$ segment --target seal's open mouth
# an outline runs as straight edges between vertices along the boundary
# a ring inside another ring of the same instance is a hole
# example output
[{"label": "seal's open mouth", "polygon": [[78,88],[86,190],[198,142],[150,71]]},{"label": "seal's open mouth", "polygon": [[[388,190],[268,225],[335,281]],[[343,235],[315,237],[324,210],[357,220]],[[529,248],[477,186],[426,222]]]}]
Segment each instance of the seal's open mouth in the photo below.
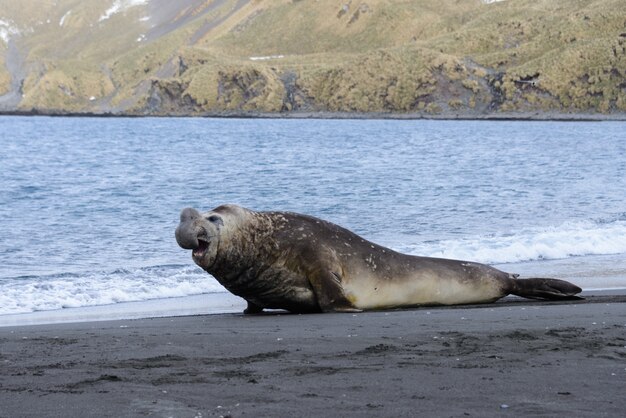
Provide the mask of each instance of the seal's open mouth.
[{"label": "seal's open mouth", "polygon": [[198,244],[199,244],[197,248],[193,249],[192,254],[193,258],[199,258],[203,257],[206,253],[210,245],[210,244],[206,239],[198,237]]}]

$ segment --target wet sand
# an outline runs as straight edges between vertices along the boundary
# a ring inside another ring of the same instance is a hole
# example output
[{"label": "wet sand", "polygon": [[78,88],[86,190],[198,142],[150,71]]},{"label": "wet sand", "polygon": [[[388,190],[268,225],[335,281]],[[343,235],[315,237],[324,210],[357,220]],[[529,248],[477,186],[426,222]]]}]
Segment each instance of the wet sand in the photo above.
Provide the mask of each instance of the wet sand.
[{"label": "wet sand", "polygon": [[230,314],[0,328],[0,417],[33,416],[153,416],[157,417],[264,416],[460,416],[594,416],[621,417],[626,409],[626,295],[593,296],[582,302],[550,303],[511,299],[489,305],[346,314],[289,315],[272,313],[254,316]]}]

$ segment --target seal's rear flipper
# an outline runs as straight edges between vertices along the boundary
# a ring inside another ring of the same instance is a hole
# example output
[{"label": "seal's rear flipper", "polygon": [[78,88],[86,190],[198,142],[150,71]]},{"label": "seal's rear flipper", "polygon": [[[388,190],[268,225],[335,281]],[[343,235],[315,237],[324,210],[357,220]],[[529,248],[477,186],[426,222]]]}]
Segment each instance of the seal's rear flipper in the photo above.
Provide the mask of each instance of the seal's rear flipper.
[{"label": "seal's rear flipper", "polygon": [[521,297],[533,299],[560,300],[580,300],[585,298],[576,295],[582,291],[582,289],[571,283],[563,280],[543,278],[531,278],[529,279],[517,279],[513,281],[513,289],[510,293]]}]

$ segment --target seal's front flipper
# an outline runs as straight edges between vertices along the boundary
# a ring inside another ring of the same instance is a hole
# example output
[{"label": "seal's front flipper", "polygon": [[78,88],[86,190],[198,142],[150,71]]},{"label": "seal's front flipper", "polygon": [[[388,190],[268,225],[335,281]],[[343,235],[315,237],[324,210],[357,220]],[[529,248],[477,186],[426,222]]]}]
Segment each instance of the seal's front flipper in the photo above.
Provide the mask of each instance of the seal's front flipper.
[{"label": "seal's front flipper", "polygon": [[329,271],[320,271],[308,277],[312,286],[320,308],[322,312],[361,312],[362,310],[356,308],[348,299],[344,293],[341,280],[341,276],[337,273]]},{"label": "seal's front flipper", "polygon": [[510,293],[519,296],[532,299],[559,300],[580,300],[585,298],[576,295],[582,291],[582,289],[571,283],[563,280],[542,278],[531,278],[529,279],[517,279],[513,281],[513,289]]},{"label": "seal's front flipper", "polygon": [[263,307],[261,307],[249,301],[247,301],[247,308],[242,312],[245,314],[257,314],[263,312]]}]

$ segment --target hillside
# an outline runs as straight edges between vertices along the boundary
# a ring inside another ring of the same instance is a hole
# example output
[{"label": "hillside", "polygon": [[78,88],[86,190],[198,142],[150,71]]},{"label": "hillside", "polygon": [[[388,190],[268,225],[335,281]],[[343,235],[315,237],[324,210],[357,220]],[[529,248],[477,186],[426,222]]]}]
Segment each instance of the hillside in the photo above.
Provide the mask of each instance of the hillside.
[{"label": "hillside", "polygon": [[539,113],[560,115],[591,114],[626,116],[626,0],[502,0],[362,0],[182,0],[174,2],[161,0],[0,0],[0,111],[150,115],[180,115],[339,112],[350,112],[404,115],[477,117]]}]

